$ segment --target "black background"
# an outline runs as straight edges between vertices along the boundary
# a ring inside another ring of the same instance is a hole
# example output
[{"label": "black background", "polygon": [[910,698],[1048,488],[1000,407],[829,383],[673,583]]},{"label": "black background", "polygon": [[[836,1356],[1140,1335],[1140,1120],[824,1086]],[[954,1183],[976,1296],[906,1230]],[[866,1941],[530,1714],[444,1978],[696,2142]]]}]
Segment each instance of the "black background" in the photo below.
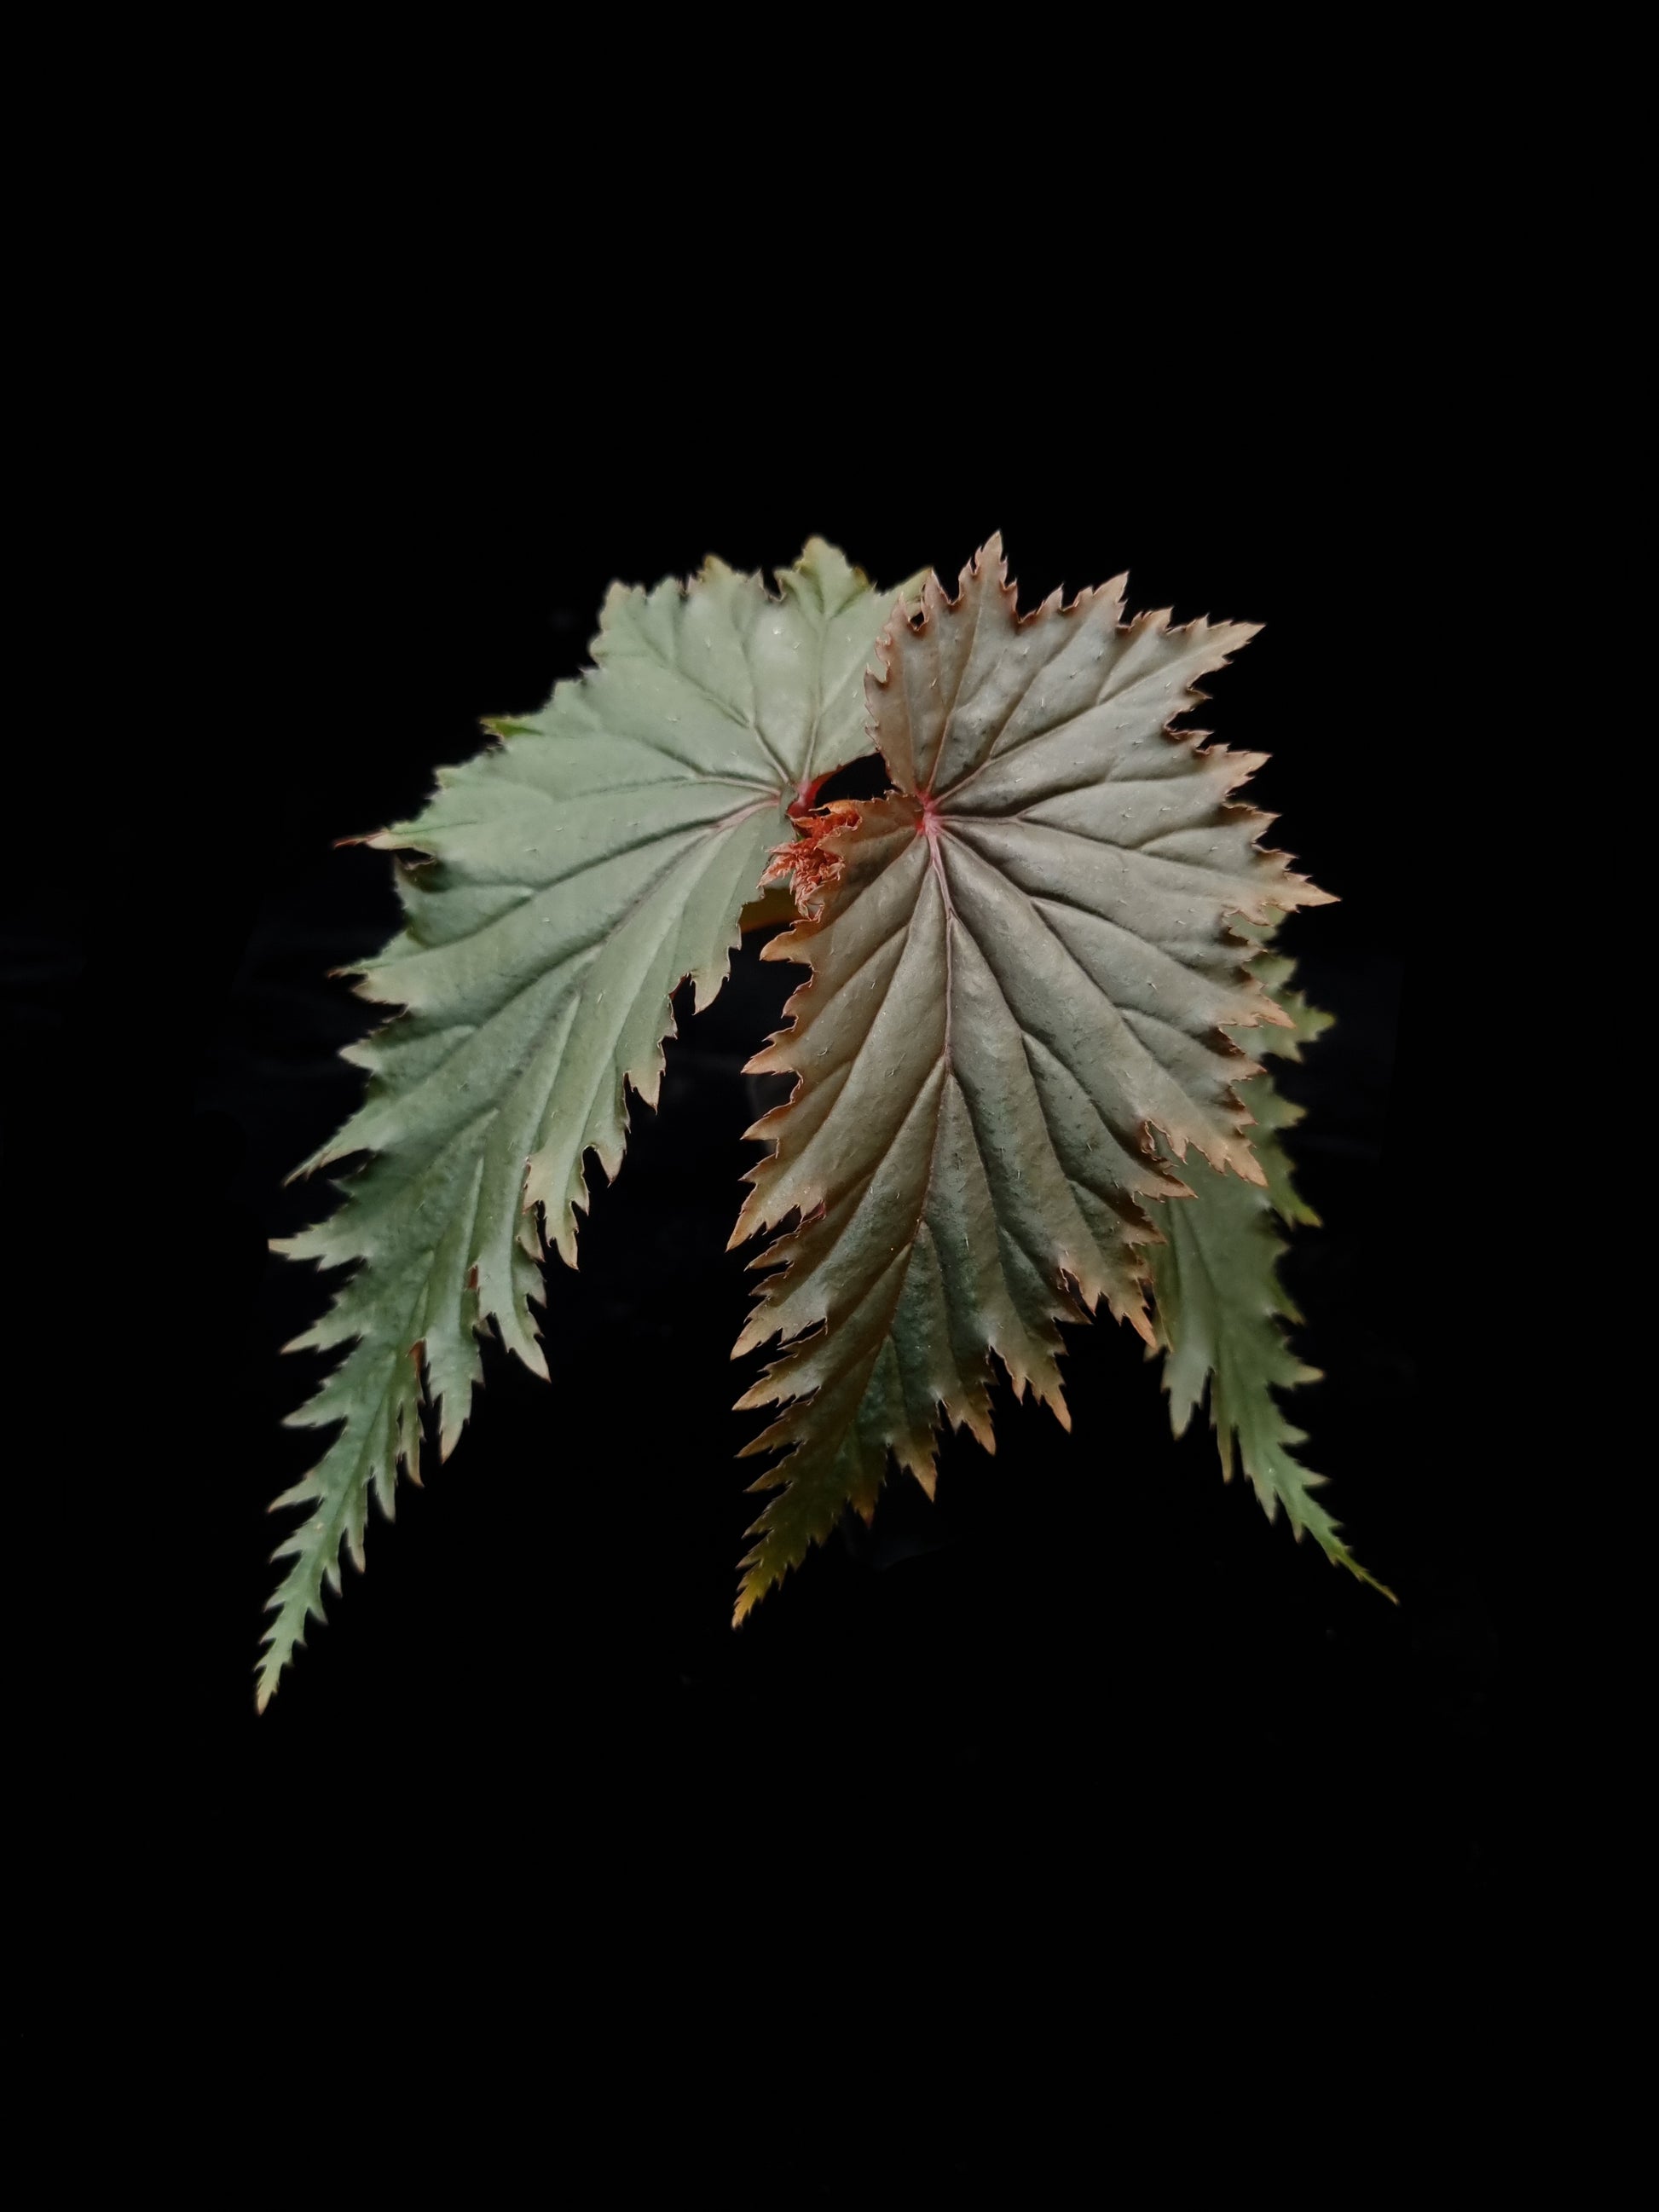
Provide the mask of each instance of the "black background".
[{"label": "black background", "polygon": [[[115,1091],[127,1102],[132,1193],[115,1228],[90,1212],[83,1249],[89,1292],[120,1300],[58,1384],[57,1434],[100,1473],[86,1515],[132,1601],[95,1666],[151,1807],[190,1802],[202,1864],[250,1862],[271,1824],[302,1857],[319,1845],[307,1808],[359,1811],[393,1862],[462,1833],[504,1855],[574,1850],[672,1888],[687,1866],[724,1858],[759,1914],[792,1889],[809,1917],[851,1896],[906,1924],[908,1887],[954,1864],[994,1891],[1000,1869],[1187,1865],[1352,1926],[1404,1887],[1454,1902],[1485,1893],[1513,1850],[1518,1778],[1551,1719],[1486,1549],[1499,1477],[1466,1364],[1423,1326],[1424,1190],[1434,1149],[1412,941],[1425,862],[1405,743],[1411,689],[1384,647],[1415,486],[1375,413],[1283,391],[1240,407],[1237,428],[1180,436],[1086,392],[1068,394],[1066,434],[1036,433],[1019,382],[928,420],[908,396],[824,430],[708,402],[694,376],[672,436],[631,390],[587,398],[538,443],[453,424],[434,450],[429,404],[344,368],[326,406],[264,406],[229,440],[196,548],[202,580],[161,673],[164,742],[144,755],[143,926],[87,930],[82,888],[37,867],[18,934],[19,1034],[46,1079],[16,1103],[23,1150],[50,1139],[97,1154]],[[727,1361],[747,1302],[741,1257],[725,1253],[754,1106],[741,1071],[798,972],[744,951],[721,999],[671,1044],[660,1112],[637,1108],[623,1175],[595,1196],[576,1275],[549,1267],[550,1389],[493,1350],[464,1443],[368,1534],[368,1557],[257,1722],[252,1676],[277,1528],[264,1509],[311,1463],[315,1437],[281,1425],[323,1370],[278,1349],[321,1309],[323,1282],[266,1250],[324,1201],[282,1179],[350,1109],[359,1078],[333,1055],[374,1017],[329,970],[378,945],[395,925],[386,857],[331,842],[415,812],[437,766],[476,750],[480,715],[530,708],[579,666],[607,582],[691,574],[708,550],[744,568],[784,563],[817,531],[884,581],[930,561],[947,580],[999,528],[1026,603],[1129,569],[1131,606],[1261,621],[1266,630],[1212,685],[1201,725],[1273,757],[1254,787],[1282,843],[1342,902],[1289,925],[1307,989],[1339,1022],[1285,1084],[1310,1110],[1291,1144],[1322,1229],[1298,1233],[1285,1277],[1308,1317],[1298,1347],[1327,1376],[1296,1407],[1352,1548],[1400,1597],[1395,1607],[1266,1521],[1247,1486],[1224,1486],[1206,1431],[1172,1442],[1155,1371],[1109,1322],[1074,1334],[1066,1370],[1073,1433],[1001,1393],[994,1461],[964,1437],[945,1442],[936,1506],[905,1481],[732,1632],[734,1566],[756,1505],[733,1455],[757,1423],[730,1407],[755,1367]],[[118,1415],[96,1389],[106,1344],[143,1376]]]}]

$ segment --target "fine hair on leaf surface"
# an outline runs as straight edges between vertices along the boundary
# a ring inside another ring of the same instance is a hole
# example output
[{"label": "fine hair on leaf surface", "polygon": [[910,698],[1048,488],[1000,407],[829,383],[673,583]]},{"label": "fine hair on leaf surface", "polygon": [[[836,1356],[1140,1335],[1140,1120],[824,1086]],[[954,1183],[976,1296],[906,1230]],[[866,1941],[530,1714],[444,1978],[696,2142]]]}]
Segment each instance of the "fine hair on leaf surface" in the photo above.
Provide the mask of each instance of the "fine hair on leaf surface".
[{"label": "fine hair on leaf surface", "polygon": [[[540,1376],[559,1355],[538,1333],[543,1265],[576,1266],[589,1153],[609,1180],[623,1164],[630,1094],[655,1105],[680,982],[706,1008],[744,930],[789,920],[761,954],[809,969],[750,1071],[793,1078],[788,1101],[765,1115],[732,1246],[767,1236],[739,1354],[770,1345],[770,1364],[738,1403],[775,1415],[745,1451],[770,1455],[735,1610],[738,1620],[851,1510],[870,1516],[892,1460],[932,1494],[942,1424],[968,1428],[990,1449],[995,1371],[1069,1421],[1059,1369],[1062,1326],[1106,1310],[1160,1355],[1177,1435],[1206,1395],[1224,1472],[1238,1460],[1265,1504],[1355,1572],[1273,1394],[1309,1377],[1286,1343],[1275,1224],[1305,1220],[1278,1133],[1296,1117],[1261,1067],[1266,1053],[1297,1054],[1326,1022],[1296,995],[1271,935],[1283,916],[1328,897],[1259,841],[1270,818],[1235,796],[1262,760],[1176,726],[1254,627],[1124,613],[1123,580],[1021,614],[995,538],[963,570],[954,598],[929,573],[884,592],[818,538],[772,587],[711,558],[691,583],[611,588],[586,667],[535,713],[494,720],[476,757],[446,769],[421,814],[361,841],[394,854],[404,926],[355,987],[390,1018],[346,1055],[368,1075],[362,1107],[298,1172],[342,1169],[336,1210],[277,1249],[343,1274],[327,1313],[295,1341],[337,1362],[290,1425],[333,1431],[313,1468],[276,1502],[303,1516],[283,1543],[256,1697],[264,1708],[349,1553],[361,1567],[370,1492],[390,1516],[399,1470],[417,1482],[423,1413],[447,1460],[465,1428],[486,1332]],[[886,775],[884,796],[818,800],[832,775],[874,753],[855,788]]]}]

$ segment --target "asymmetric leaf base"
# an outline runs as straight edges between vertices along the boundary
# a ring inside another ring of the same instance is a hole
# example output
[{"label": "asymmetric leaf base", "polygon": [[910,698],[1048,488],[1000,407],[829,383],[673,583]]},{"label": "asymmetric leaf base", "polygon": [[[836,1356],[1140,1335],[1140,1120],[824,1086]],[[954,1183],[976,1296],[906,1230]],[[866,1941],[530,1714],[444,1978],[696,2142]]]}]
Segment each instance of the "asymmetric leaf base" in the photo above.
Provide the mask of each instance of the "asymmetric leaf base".
[{"label": "asymmetric leaf base", "polygon": [[[940,1419],[990,1437],[990,1355],[1065,1418],[1058,1324],[1106,1305],[1162,1352],[1177,1433],[1207,1388],[1225,1471],[1237,1451],[1264,1503],[1351,1566],[1272,1393],[1308,1377],[1284,1342],[1272,1218],[1304,1219],[1275,1133],[1294,1118],[1247,1048],[1297,1051],[1326,1021],[1284,993],[1290,966],[1261,946],[1279,915],[1326,897],[1255,842],[1267,819],[1230,796],[1259,763],[1170,728],[1250,629],[1124,617],[1119,586],[1020,616],[994,539],[964,572],[953,601],[931,576],[884,594],[817,539],[773,592],[711,561],[693,585],[611,592],[588,672],[453,770],[419,818],[367,841],[398,853],[404,927],[356,988],[402,1012],[349,1054],[370,1076],[362,1108],[307,1168],[367,1154],[330,1218],[279,1249],[353,1272],[303,1345],[347,1349],[296,1424],[337,1429],[319,1464],[276,1504],[301,1505],[259,1671],[262,1708],[349,1548],[360,1566],[370,1488],[389,1515],[398,1466],[416,1480],[422,1404],[432,1402],[446,1458],[465,1425],[486,1326],[538,1374],[549,1371],[532,1317],[546,1243],[574,1267],[587,1152],[614,1178],[624,1152],[628,1091],[655,1103],[678,983],[710,1002],[762,880],[792,882],[799,919],[763,952],[811,969],[755,1068],[793,1074],[793,1094],[750,1133],[767,1141],[732,1242],[775,1231],[740,1352],[776,1339],[778,1356],[741,1403],[782,1408],[750,1451],[781,1451],[743,1570],[738,1619],[852,1507],[869,1516],[891,1456],[931,1490]],[[817,786],[873,747],[887,765],[889,797],[814,808]]]}]

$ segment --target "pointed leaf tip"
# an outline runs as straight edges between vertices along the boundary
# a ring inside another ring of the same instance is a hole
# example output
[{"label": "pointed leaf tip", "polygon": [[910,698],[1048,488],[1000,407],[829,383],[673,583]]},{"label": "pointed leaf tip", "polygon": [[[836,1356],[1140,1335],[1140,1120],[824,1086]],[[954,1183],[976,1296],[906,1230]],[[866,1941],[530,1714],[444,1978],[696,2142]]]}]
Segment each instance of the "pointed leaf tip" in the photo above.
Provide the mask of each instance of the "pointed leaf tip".
[{"label": "pointed leaf tip", "polygon": [[[1304,1435],[1288,1420],[1279,1395],[1318,1379],[1318,1371],[1294,1355],[1284,1328],[1300,1318],[1279,1279],[1278,1263],[1285,1247],[1274,1224],[1307,1221],[1311,1216],[1295,1192],[1280,1133],[1298,1117],[1260,1069],[1238,1086],[1254,1119],[1253,1142],[1261,1176],[1246,1183],[1195,1167],[1188,1200],[1166,1208],[1165,1240],[1148,1252],[1160,1336],[1166,1348],[1164,1377],[1172,1429],[1179,1437],[1207,1393],[1224,1480],[1231,1479],[1236,1451],[1270,1520],[1282,1505],[1297,1536],[1310,1531],[1329,1559],[1371,1582],[1338,1540],[1335,1523],[1314,1494],[1325,1482],[1294,1455]],[[1284,1025],[1257,1034],[1255,1049],[1294,1059],[1330,1022],[1289,988],[1293,965],[1269,950],[1273,929],[1265,924],[1251,933],[1260,945],[1250,963],[1258,980],[1279,993]]]}]

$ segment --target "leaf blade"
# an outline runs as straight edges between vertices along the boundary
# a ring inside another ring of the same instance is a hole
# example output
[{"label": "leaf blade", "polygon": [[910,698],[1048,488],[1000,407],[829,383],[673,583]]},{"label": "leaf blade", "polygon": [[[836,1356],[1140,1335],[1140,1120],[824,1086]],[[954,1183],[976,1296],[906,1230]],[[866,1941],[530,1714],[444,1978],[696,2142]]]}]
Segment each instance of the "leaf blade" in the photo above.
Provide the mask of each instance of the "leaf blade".
[{"label": "leaf blade", "polygon": [[738,1351],[777,1338],[778,1356],[739,1403],[783,1408],[752,1449],[783,1451],[760,1484],[781,1491],[750,1529],[735,1616],[739,1621],[850,1504],[869,1510],[890,1453],[930,1487],[940,1419],[989,1437],[990,1355],[1065,1419],[1058,1324],[1106,1304],[1151,1340],[1143,1291],[1148,1200],[1184,1191],[1148,1133],[1260,1182],[1235,1085],[1256,1071],[1227,1031],[1285,1019],[1249,969],[1226,916],[1255,918],[1326,897],[1255,842],[1267,818],[1228,799],[1260,759],[1209,749],[1169,725],[1200,696],[1192,686],[1254,633],[1247,627],[1123,621],[1115,587],[1019,617],[995,539],[963,573],[954,601],[930,578],[917,622],[894,621],[867,690],[873,732],[899,792],[813,829],[795,871],[804,919],[765,951],[813,969],[785,1010],[792,1023],[750,1066],[798,1077],[794,1096],[750,1130],[774,1149],[755,1169],[733,1240],[777,1231],[756,1267],[769,1268]]},{"label": "leaf blade", "polygon": [[391,1512],[399,1467],[417,1480],[423,1405],[435,1406],[441,1457],[453,1449],[481,1370],[477,1336],[493,1322],[510,1352],[546,1376],[533,1314],[544,1237],[574,1266],[588,1152],[614,1176],[625,1149],[629,1095],[656,1103],[675,988],[688,977],[699,1010],[719,991],[769,850],[788,830],[787,810],[812,772],[866,750],[860,690],[848,674],[866,665],[894,600],[817,538],[773,592],[712,560],[692,586],[611,587],[586,673],[558,687],[543,710],[490,725],[497,742],[471,761],[442,770],[422,814],[362,842],[415,860],[399,868],[404,929],[359,975],[362,995],[403,1011],[348,1054],[370,1077],[362,1106],[301,1171],[368,1153],[334,1215],[277,1249],[350,1273],[325,1316],[296,1343],[344,1355],[294,1425],[339,1428],[317,1466],[278,1503],[314,1509],[275,1556],[291,1562],[273,1599],[257,1692],[262,1709],[337,1571],[343,1542],[360,1564],[368,1491]]},{"label": "leaf blade", "polygon": [[[1318,1217],[1297,1192],[1281,1132],[1301,1119],[1301,1109],[1280,1095],[1266,1070],[1239,1086],[1257,1121],[1255,1146],[1267,1180],[1258,1188],[1201,1170],[1193,1175],[1190,1199],[1158,1209],[1165,1241],[1149,1246],[1150,1285],[1173,1433],[1181,1437],[1206,1396],[1224,1480],[1231,1480],[1237,1457],[1271,1522],[1282,1507],[1297,1536],[1310,1533],[1328,1559],[1394,1599],[1340,1540],[1339,1525],[1313,1494],[1328,1479],[1303,1466],[1295,1449],[1308,1440],[1279,1404],[1278,1394],[1321,1378],[1291,1350],[1285,1327],[1302,1319],[1279,1277],[1279,1263],[1288,1246],[1275,1224],[1316,1224]],[[1266,949],[1251,963],[1291,1018],[1291,1027],[1274,1031],[1263,1050],[1293,1060],[1334,1019],[1289,988],[1295,963]]]}]

